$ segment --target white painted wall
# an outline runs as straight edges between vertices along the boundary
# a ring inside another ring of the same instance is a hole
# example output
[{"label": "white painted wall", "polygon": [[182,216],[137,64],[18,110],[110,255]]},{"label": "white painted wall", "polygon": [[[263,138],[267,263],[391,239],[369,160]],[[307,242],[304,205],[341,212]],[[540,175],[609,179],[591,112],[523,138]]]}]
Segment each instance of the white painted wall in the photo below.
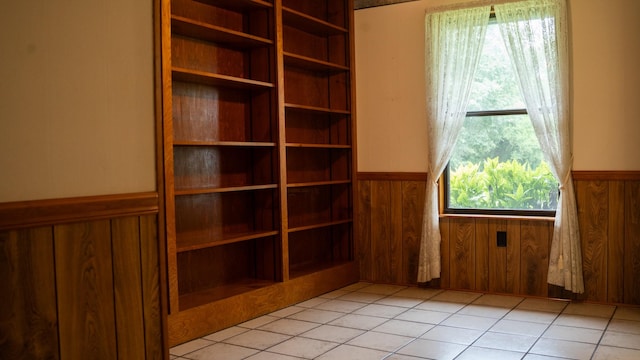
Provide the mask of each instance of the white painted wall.
[{"label": "white painted wall", "polygon": [[27,1],[2,1],[0,16],[0,202],[146,191],[155,191],[155,158],[152,0],[31,0]]},{"label": "white painted wall", "polygon": [[[465,2],[460,0],[423,0],[358,10],[355,14],[356,75],[358,138],[358,172],[425,172],[426,130],[424,122],[424,13],[427,8]],[[574,170],[640,170],[640,114],[638,107],[640,96],[640,0],[570,0],[569,5],[572,36],[572,57],[574,132]]]}]

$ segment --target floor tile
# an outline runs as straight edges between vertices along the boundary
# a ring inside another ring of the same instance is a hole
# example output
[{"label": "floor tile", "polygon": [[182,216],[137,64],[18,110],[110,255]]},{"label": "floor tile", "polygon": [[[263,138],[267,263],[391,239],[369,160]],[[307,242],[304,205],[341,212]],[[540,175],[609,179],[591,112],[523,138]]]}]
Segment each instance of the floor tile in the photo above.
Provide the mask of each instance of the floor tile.
[{"label": "floor tile", "polygon": [[281,354],[310,359],[313,359],[321,355],[339,345],[335,343],[307,338],[295,337],[291,339],[270,348],[269,351]]},{"label": "floor tile", "polygon": [[181,356],[203,348],[209,346],[214,342],[199,338],[173,347],[170,350],[170,354],[178,356]]},{"label": "floor tile", "polygon": [[400,296],[404,297],[420,299],[424,300],[429,299],[436,295],[440,294],[444,290],[437,289],[421,288],[409,287],[394,294],[394,296]]},{"label": "floor tile", "polygon": [[277,320],[280,318],[278,317],[277,317],[269,315],[266,315],[259,317],[242,323],[236,326],[247,328],[257,328],[264,325]]},{"label": "floor tile", "polygon": [[506,308],[471,304],[458,311],[457,314],[466,315],[470,315],[482,317],[488,317],[492,318],[499,319],[505,316],[511,309]]},{"label": "floor tile", "polygon": [[636,360],[640,359],[640,350],[633,349],[629,349],[614,347],[600,345],[596,350],[592,360]]},{"label": "floor tile", "polygon": [[461,354],[455,360],[478,360],[482,359],[493,360],[520,360],[525,355],[524,353],[495,349],[483,348],[474,346],[468,348]]},{"label": "floor tile", "polygon": [[315,309],[334,311],[345,313],[350,313],[354,311],[367,305],[367,304],[360,302],[341,300],[337,299],[333,299],[323,303],[315,307]]},{"label": "floor tile", "polygon": [[524,359],[530,360],[588,359],[593,360],[640,360],[640,308],[546,299],[411,287],[360,282],[325,294],[171,348],[169,357],[173,360],[214,360],[218,359],[281,360],[319,359],[326,360],[419,360],[432,359],[479,360],[483,359],[498,360]]},{"label": "floor tile", "polygon": [[441,312],[454,313],[460,310],[466,306],[466,304],[441,301],[427,300],[416,306],[415,305],[415,309],[428,310]]},{"label": "floor tile", "polygon": [[503,319],[498,321],[497,323],[490,328],[490,331],[495,332],[514,334],[521,335],[533,336],[538,337],[543,334],[548,327],[548,325],[546,324],[537,323],[520,321]]},{"label": "floor tile", "polygon": [[538,311],[530,310],[525,310],[516,308],[505,315],[504,319],[510,320],[530,322],[545,324],[551,324],[559,315],[555,313]]},{"label": "floor tile", "polygon": [[264,350],[268,348],[291,338],[291,336],[260,330],[250,330],[241,334],[228,339],[224,341],[225,343],[235,345],[262,350]]},{"label": "floor tile", "polygon": [[353,312],[353,314],[365,315],[382,317],[387,318],[392,318],[406,311],[407,309],[403,307],[391,306],[387,305],[375,304],[370,304]]},{"label": "floor tile", "polygon": [[374,284],[369,286],[359,289],[360,292],[377,294],[386,295],[390,295],[398,292],[406,288],[406,286],[393,285],[381,284]]},{"label": "floor tile", "polygon": [[250,329],[237,326],[233,326],[208,335],[203,337],[203,339],[219,342],[240,334],[249,331]]},{"label": "floor tile", "polygon": [[378,350],[389,352],[392,352],[414,340],[413,337],[402,336],[376,332],[372,331],[369,331],[349,341],[347,344],[357,346]]},{"label": "floor tile", "polygon": [[258,353],[247,358],[245,359],[248,360],[300,360],[304,358],[295,357],[281,354],[280,354],[264,351]]},{"label": "floor tile", "polygon": [[489,348],[525,353],[534,345],[538,338],[530,336],[500,333],[491,332],[487,332],[479,338],[473,345],[479,347]]},{"label": "floor tile", "polygon": [[424,323],[409,321],[393,319],[384,323],[373,329],[373,331],[381,332],[391,334],[414,337],[419,337],[434,327],[434,325]]},{"label": "floor tile", "polygon": [[640,350],[640,335],[636,334],[623,333],[608,331],[606,331],[600,343],[600,344],[604,345],[620,347]]},{"label": "floor tile", "polygon": [[320,325],[320,324],[297,320],[285,318],[274,321],[259,328],[261,330],[270,331],[282,334],[289,335],[297,335],[307,331]]},{"label": "floor tile", "polygon": [[630,307],[618,306],[613,316],[613,319],[629,320],[634,321],[640,321],[640,307]]},{"label": "floor tile", "polygon": [[604,330],[607,325],[609,320],[605,318],[597,317],[593,317],[581,315],[567,314],[560,314],[557,319],[552,323],[555,325],[561,325],[573,327],[578,327],[594,329],[600,330]]},{"label": "floor tile", "polygon": [[640,334],[640,321],[635,321],[619,319],[614,319],[609,322],[608,328],[607,326],[607,331],[611,331],[627,333],[636,334]]},{"label": "floor tile", "polygon": [[330,300],[326,298],[316,297],[300,303],[296,304],[296,306],[307,308],[312,308],[317,306],[325,302],[329,301]]},{"label": "floor tile", "polygon": [[433,300],[440,301],[455,302],[467,304],[471,303],[481,296],[483,294],[471,292],[455,291],[445,291],[438,294],[431,298]]},{"label": "floor tile", "polygon": [[454,358],[465,350],[466,346],[458,344],[421,339],[417,339],[396,352],[400,354],[439,360],[450,360]]},{"label": "floor tile", "polygon": [[484,305],[489,306],[502,307],[511,309],[521,303],[524,299],[523,297],[502,295],[484,294],[473,302],[474,305]]},{"label": "floor tile", "polygon": [[416,357],[407,355],[397,354],[393,354],[389,356],[384,358],[384,360],[423,360],[426,358],[422,357]]},{"label": "floor tile", "polygon": [[336,290],[323,294],[318,297],[330,299],[334,299],[339,297],[345,295],[350,292],[345,290],[339,289],[340,290]]},{"label": "floor tile", "polygon": [[497,321],[497,319],[490,318],[486,317],[482,317],[466,315],[461,315],[455,314],[452,315],[441,323],[442,325],[478,330],[485,331],[492,327]]},{"label": "floor tile", "polygon": [[567,301],[547,299],[533,298],[526,298],[520,303],[516,307],[516,309],[537,311],[546,312],[558,313],[562,312],[569,302]]},{"label": "floor tile", "polygon": [[529,353],[522,359],[525,360],[566,360],[566,358],[561,358],[557,357],[549,356],[534,354]]},{"label": "floor tile", "polygon": [[582,342],[596,344],[599,342],[603,334],[602,330],[563,326],[559,325],[551,325],[545,332],[542,337],[562,340]]},{"label": "floor tile", "polygon": [[587,360],[591,358],[596,346],[592,344],[551,339],[540,338],[529,352],[535,354],[544,355],[581,360]]},{"label": "floor tile", "polygon": [[427,310],[411,309],[401,314],[396,317],[396,319],[401,320],[412,321],[424,323],[434,324],[438,324],[448,318],[452,314],[446,313]]},{"label": "floor tile", "polygon": [[363,303],[372,303],[386,296],[385,295],[370,293],[356,292],[352,292],[337,298],[341,300],[353,301]]},{"label": "floor tile", "polygon": [[335,320],[330,323],[332,325],[340,326],[365,330],[370,330],[374,328],[388,320],[384,318],[362,315],[353,314],[349,314]]},{"label": "floor tile", "polygon": [[296,313],[287,318],[305,321],[324,324],[334,320],[344,315],[344,313],[326,310],[318,309],[306,309],[306,310]]},{"label": "floor tile", "polygon": [[375,304],[380,304],[385,305],[402,307],[407,308],[411,308],[421,303],[424,300],[414,298],[398,296],[392,295],[394,296],[389,296],[376,301],[375,300]]},{"label": "floor tile", "polygon": [[269,315],[282,318],[282,317],[286,317],[305,310],[307,308],[296,306],[290,306],[283,309],[270,313]]},{"label": "floor tile", "polygon": [[363,282],[359,282],[344,287],[339,290],[348,291],[354,291],[373,285],[372,283]]},{"label": "floor tile", "polygon": [[319,357],[316,359],[321,360],[370,360],[387,359],[388,352],[381,351],[372,349],[362,348],[354,346],[346,345],[340,345]]},{"label": "floor tile", "polygon": [[606,305],[586,303],[577,302],[569,303],[562,313],[565,314],[577,315],[581,315],[593,317],[599,317],[609,319],[611,318],[614,312],[616,307],[611,305]]},{"label": "floor tile", "polygon": [[440,325],[434,327],[422,336],[420,337],[423,339],[438,341],[455,343],[463,345],[470,345],[480,337],[483,333],[482,331],[478,330],[458,328]]},{"label": "floor tile", "polygon": [[236,360],[243,359],[259,352],[258,350],[222,343],[217,343],[184,356],[184,358],[195,360]]},{"label": "floor tile", "polygon": [[323,325],[316,328],[310,330],[300,335],[300,336],[319,340],[329,341],[337,343],[343,343],[348,341],[364,333],[366,331],[357,329],[330,325]]}]

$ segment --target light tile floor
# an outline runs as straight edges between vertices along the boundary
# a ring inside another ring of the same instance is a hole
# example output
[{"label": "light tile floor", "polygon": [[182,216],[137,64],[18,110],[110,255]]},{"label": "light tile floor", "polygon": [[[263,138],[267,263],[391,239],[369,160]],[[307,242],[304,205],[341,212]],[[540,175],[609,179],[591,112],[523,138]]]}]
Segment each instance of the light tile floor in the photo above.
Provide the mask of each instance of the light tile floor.
[{"label": "light tile floor", "polygon": [[172,359],[214,360],[219,359],[277,360],[302,359],[362,360],[375,359],[402,360],[436,359],[477,360],[481,359],[500,360],[520,359],[533,360],[570,359],[590,360],[619,359],[623,360],[640,359],[640,308],[530,298],[363,283],[357,283],[169,349]]}]

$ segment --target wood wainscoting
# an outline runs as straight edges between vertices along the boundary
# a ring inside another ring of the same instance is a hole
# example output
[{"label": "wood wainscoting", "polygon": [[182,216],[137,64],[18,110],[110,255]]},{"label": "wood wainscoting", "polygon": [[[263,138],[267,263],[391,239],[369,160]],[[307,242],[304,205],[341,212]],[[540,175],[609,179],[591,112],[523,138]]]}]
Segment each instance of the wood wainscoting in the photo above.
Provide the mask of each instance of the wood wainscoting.
[{"label": "wood wainscoting", "polygon": [[[430,286],[445,288],[547,297],[568,297],[573,296],[547,284],[547,271],[553,224],[552,219],[488,217],[484,216],[447,216],[441,218],[442,250],[442,278],[430,282]],[[573,175],[578,207],[581,235],[585,292],[576,299],[606,303],[640,304],[640,232],[640,172],[575,171]],[[418,255],[426,181],[426,175],[419,173],[358,173],[357,257],[360,263],[360,278],[365,281],[399,284],[416,284]],[[496,247],[496,231],[507,231],[507,247]]]},{"label": "wood wainscoting", "polygon": [[168,359],[162,313],[162,275],[160,254],[163,250],[158,234],[158,194],[145,193],[64,199],[30,201],[0,204],[0,325],[0,359]]}]

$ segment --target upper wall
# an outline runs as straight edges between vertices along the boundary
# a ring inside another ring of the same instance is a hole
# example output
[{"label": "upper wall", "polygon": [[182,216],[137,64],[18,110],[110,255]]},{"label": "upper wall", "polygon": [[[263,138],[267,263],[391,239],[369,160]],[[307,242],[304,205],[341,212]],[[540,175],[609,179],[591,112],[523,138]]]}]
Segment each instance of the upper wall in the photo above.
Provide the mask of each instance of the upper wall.
[{"label": "upper wall", "polygon": [[155,154],[153,46],[153,1],[109,0],[32,0],[4,2],[0,14],[0,110],[0,202],[134,192],[155,190]]},{"label": "upper wall", "polygon": [[[426,131],[424,103],[424,15],[427,8],[463,2],[459,0],[422,0],[359,10],[355,12],[356,81],[358,128],[358,172],[426,172]],[[571,30],[574,133],[574,170],[640,170],[640,118],[636,110],[637,99],[640,99],[640,40],[640,0],[569,0]]]}]

